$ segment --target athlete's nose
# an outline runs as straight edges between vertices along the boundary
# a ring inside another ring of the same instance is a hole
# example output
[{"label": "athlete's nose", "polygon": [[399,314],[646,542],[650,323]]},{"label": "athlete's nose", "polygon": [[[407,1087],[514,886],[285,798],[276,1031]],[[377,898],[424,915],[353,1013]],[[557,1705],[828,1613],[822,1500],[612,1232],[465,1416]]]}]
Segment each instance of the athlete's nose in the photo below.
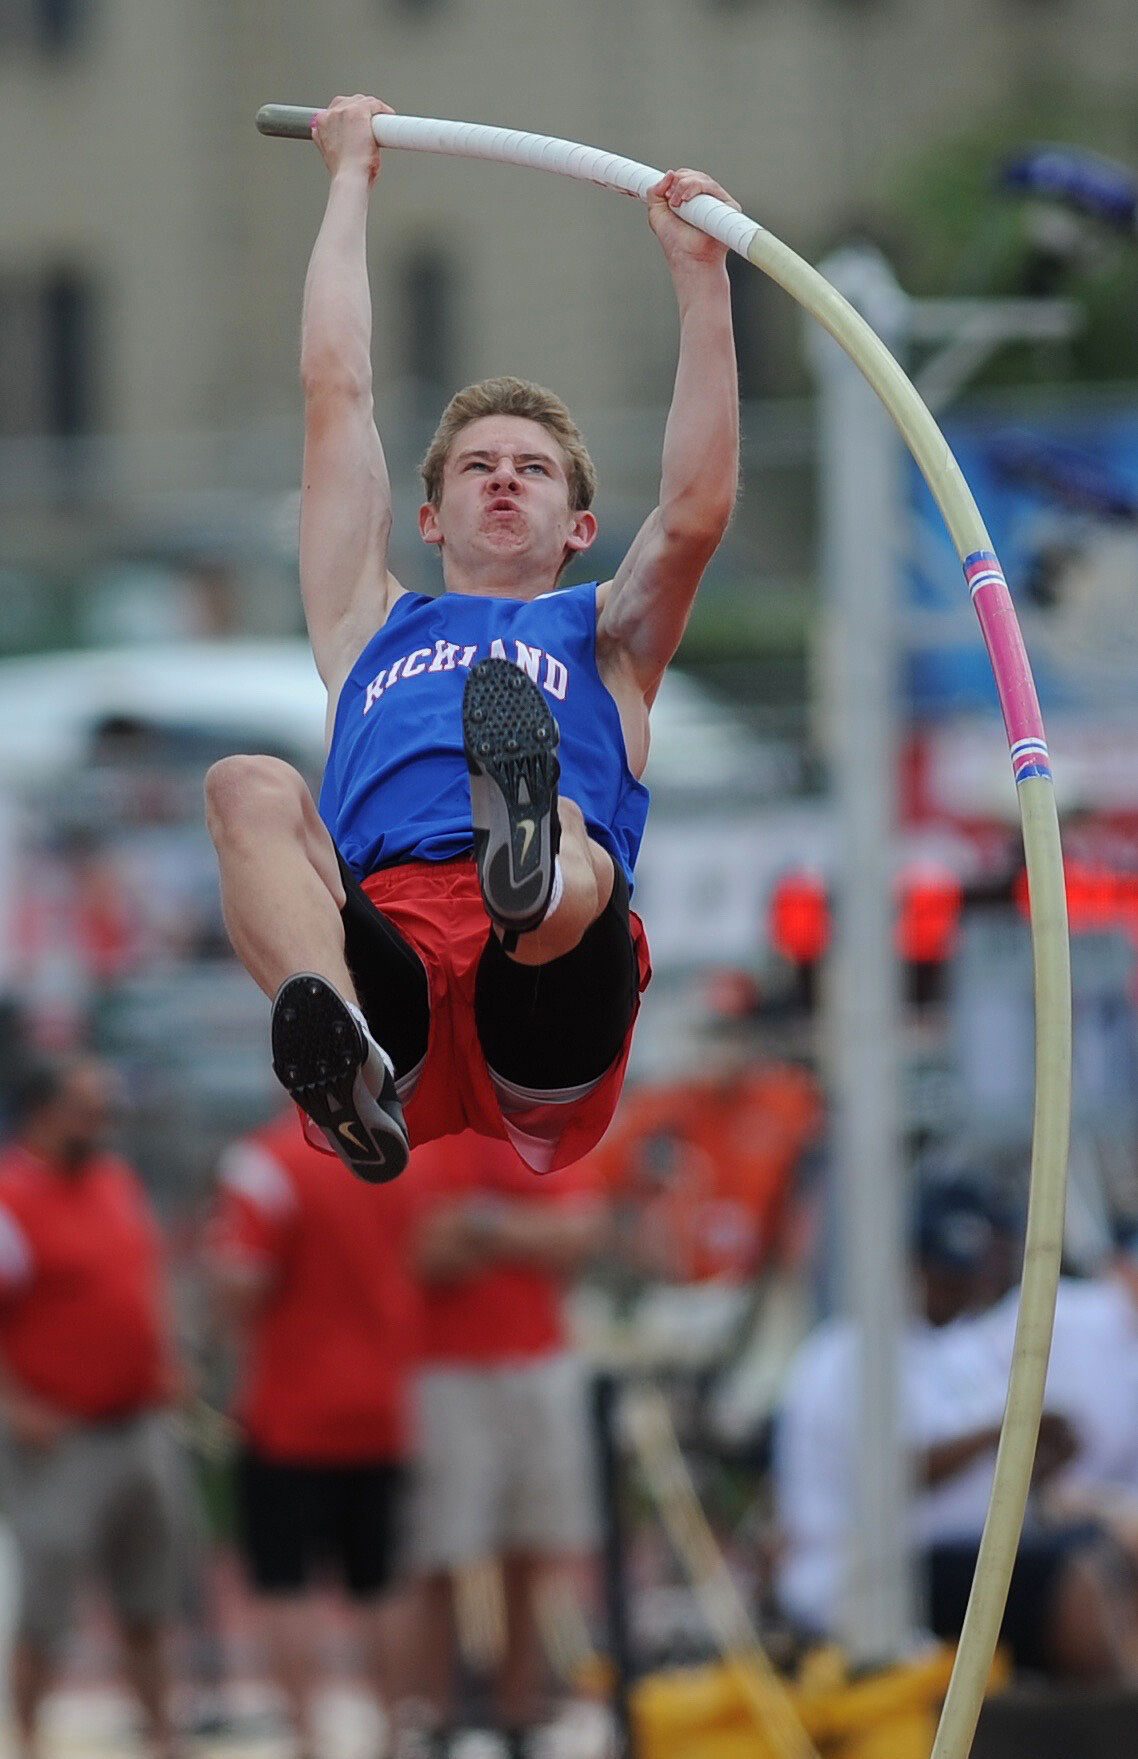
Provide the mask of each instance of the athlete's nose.
[{"label": "athlete's nose", "polygon": [[498,460],[489,480],[488,487],[493,490],[499,490],[507,487],[516,491],[520,486],[520,479],[511,458],[503,458]]}]

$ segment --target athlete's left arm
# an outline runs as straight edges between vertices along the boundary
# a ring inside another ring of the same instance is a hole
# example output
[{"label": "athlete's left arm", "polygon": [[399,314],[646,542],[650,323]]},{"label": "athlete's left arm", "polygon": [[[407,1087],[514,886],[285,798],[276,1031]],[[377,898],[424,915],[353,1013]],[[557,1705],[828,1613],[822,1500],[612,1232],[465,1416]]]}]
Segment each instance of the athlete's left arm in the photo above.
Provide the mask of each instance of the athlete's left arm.
[{"label": "athlete's left arm", "polygon": [[681,219],[674,210],[696,194],[706,193],[737,206],[717,184],[699,172],[683,170],[668,173],[649,195],[649,218],[669,265],[679,307],[681,326],[678,366],[663,448],[660,498],[612,580],[598,593],[598,649],[603,658],[630,674],[649,705],[682,636],[702,573],[726,530],[736,499],[739,449],[738,385],[725,247]]}]

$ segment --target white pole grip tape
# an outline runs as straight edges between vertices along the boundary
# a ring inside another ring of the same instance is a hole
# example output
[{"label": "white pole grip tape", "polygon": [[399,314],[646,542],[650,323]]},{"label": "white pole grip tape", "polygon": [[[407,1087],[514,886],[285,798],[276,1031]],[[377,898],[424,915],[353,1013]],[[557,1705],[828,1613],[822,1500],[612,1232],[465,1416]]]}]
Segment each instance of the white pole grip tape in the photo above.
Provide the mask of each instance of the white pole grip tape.
[{"label": "white pole grip tape", "polygon": [[[541,169],[647,200],[648,190],[663,176],[662,171],[615,154],[567,140],[502,127],[451,120],[380,113],[373,120],[373,131],[379,146],[494,161]],[[697,195],[678,210],[684,219],[744,257],[761,226],[722,201],[708,195]],[[309,106],[266,105],[258,112],[257,125],[260,132],[291,138],[309,138],[315,109]]]},{"label": "white pole grip tape", "polygon": [[[373,121],[374,136],[381,146],[497,161],[540,169],[647,200],[648,190],[665,174],[660,170],[608,152],[568,140],[494,126],[402,115],[378,114]],[[684,219],[745,257],[759,225],[715,197],[700,194],[678,210]]]}]

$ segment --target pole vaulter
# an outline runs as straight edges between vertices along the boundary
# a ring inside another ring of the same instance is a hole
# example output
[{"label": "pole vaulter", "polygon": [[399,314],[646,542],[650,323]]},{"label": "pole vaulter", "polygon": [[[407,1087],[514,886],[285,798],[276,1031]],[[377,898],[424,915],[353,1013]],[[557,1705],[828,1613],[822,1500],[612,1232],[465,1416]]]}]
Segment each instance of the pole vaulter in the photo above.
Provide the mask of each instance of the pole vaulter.
[{"label": "pole vaulter", "polygon": [[[991,1497],[973,1587],[931,1759],[965,1759],[971,1747],[1007,1596],[1028,1494],[1041,1414],[1062,1248],[1070,1119],[1071,1005],[1065,888],[1051,764],[1034,683],[1009,591],[979,510],[942,433],[909,379],[865,320],[818,272],[762,226],[711,196],[699,195],[679,209],[684,219],[714,237],[777,282],[830,333],[864,375],[894,420],[940,508],[960,561],[989,655],[1006,731],[1021,818],[1030,899],[1035,999],[1035,1090],[1031,1178],[1020,1307],[1012,1369]],[[490,160],[541,169],[644,199],[664,173],[632,160],[568,140],[466,122],[382,113],[372,123],[379,146]],[[316,108],[270,104],[258,111],[257,126],[263,134],[309,140]]]}]

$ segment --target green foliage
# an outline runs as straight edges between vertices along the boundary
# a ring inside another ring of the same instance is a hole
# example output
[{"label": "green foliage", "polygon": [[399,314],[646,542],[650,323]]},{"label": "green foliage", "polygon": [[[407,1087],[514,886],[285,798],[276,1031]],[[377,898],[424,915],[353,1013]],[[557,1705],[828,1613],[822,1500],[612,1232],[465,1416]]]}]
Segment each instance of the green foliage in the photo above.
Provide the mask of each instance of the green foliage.
[{"label": "green foliage", "polygon": [[[886,195],[882,220],[899,278],[908,291],[919,296],[1022,294],[1031,277],[1034,253],[1033,224],[1039,213],[1033,204],[997,188],[997,170],[1011,155],[1035,142],[1060,142],[1099,153],[1138,170],[1138,103],[1122,104],[1085,91],[1039,89],[1002,108],[966,136],[939,140],[899,169]],[[1066,343],[1005,348],[984,371],[981,384],[1029,384],[1138,377],[1138,238],[1121,239],[1089,224],[1082,228],[1080,256],[1060,273],[1051,291],[1079,302],[1086,318],[1081,332]]]}]

